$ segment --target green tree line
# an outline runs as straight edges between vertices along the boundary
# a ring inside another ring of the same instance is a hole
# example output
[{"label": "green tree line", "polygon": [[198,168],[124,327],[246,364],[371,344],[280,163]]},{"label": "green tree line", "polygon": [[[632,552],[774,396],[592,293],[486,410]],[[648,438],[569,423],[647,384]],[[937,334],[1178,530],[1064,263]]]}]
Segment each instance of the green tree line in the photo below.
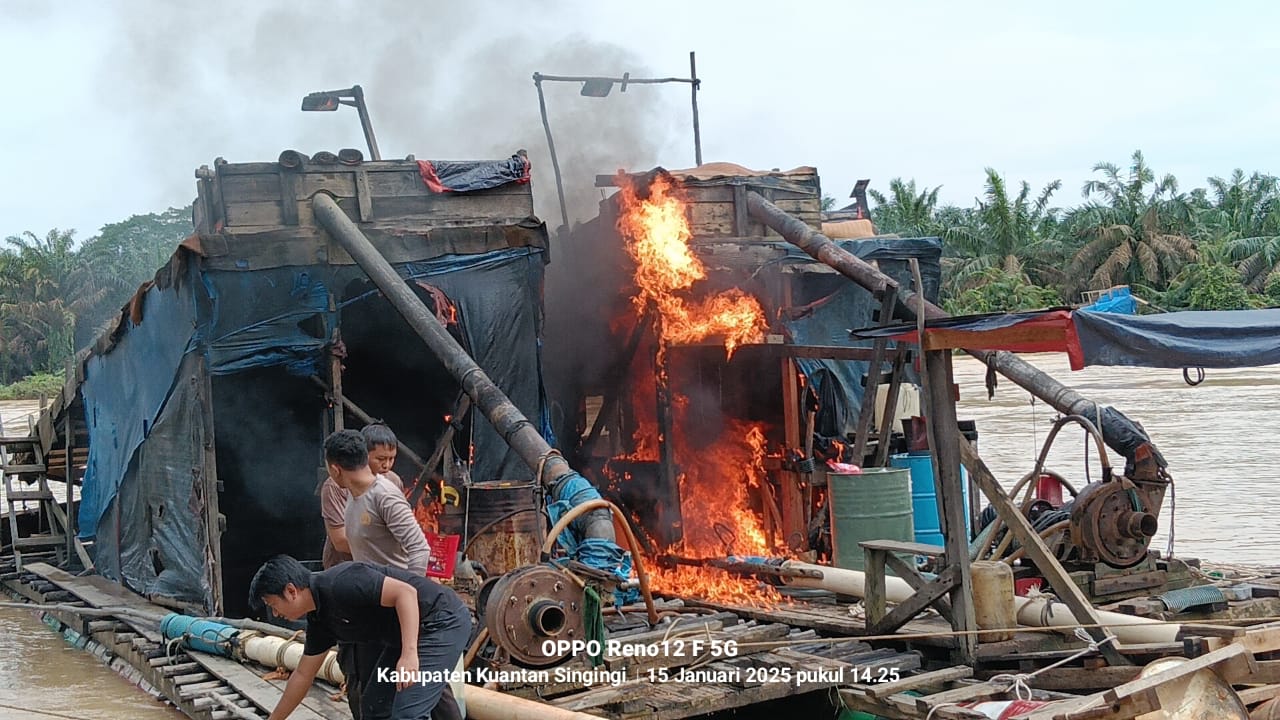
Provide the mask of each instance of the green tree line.
[{"label": "green tree line", "polygon": [[1026,181],[1013,189],[997,171],[987,168],[983,195],[970,208],[938,204],[938,188],[917,187],[914,180],[893,179],[884,193],[871,189],[872,219],[879,233],[941,237],[944,244],[944,305],[953,313],[999,312],[1080,303],[1084,292],[1128,284],[1134,294],[1157,309],[1235,310],[1280,305],[1280,182],[1273,176],[1236,170],[1228,178],[1208,177],[1206,187],[1183,191],[1173,174],[1157,175],[1139,151],[1134,153],[1126,169],[1105,161],[1094,166],[1094,175],[1081,189],[1081,203],[1070,208],[1054,205],[1062,188],[1059,180],[1034,193]]},{"label": "green tree line", "polygon": [[[133,216],[126,220],[104,226],[96,236],[77,244],[74,231],[53,229],[41,236],[29,231],[5,238],[0,249],[0,386],[31,376],[57,376],[77,348],[92,342],[108,323],[113,322],[132,294],[166,262],[180,242],[192,232],[190,208],[172,208],[164,212]],[[45,388],[49,382],[28,385]]]},{"label": "green tree line", "polygon": [[[1012,188],[998,172],[987,168],[984,191],[971,207],[939,204],[939,188],[918,187],[914,180],[892,179],[885,192],[871,190],[873,222],[881,234],[942,237],[944,244],[944,305],[954,313],[1007,311],[1081,302],[1081,293],[1126,283],[1137,296],[1162,309],[1239,309],[1280,305],[1280,180],[1273,176],[1236,170],[1228,178],[1209,177],[1204,187],[1184,192],[1173,175],[1158,175],[1136,151],[1126,169],[1105,161],[1094,166],[1094,177],[1083,185],[1079,205],[1061,208],[1062,186],[1057,180],[1036,192],[1024,181]],[[51,230],[41,236],[31,232],[5,238],[0,247],[0,387],[31,376],[58,375],[74,352],[95,339],[143,281],[148,280],[192,230],[189,208],[174,208],[105,225],[96,236],[77,244],[73,231]]]}]

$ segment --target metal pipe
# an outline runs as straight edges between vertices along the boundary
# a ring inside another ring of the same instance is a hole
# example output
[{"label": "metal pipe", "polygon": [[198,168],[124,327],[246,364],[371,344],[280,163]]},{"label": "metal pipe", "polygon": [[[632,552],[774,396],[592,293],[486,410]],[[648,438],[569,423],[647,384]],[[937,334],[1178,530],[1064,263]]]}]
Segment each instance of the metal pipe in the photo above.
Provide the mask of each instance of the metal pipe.
[{"label": "metal pipe", "polygon": [[[536,480],[554,493],[558,480],[578,476],[560,454],[552,449],[535,427],[506,396],[459,344],[330,196],[322,193],[315,196],[312,205],[317,222],[328,231],[377,286],[411,327],[428,346],[505,441],[538,476]],[[587,536],[615,541],[612,521],[608,511],[599,511],[584,519],[583,533]]]},{"label": "metal pipe", "polygon": [[[750,215],[772,229],[819,261],[830,266],[879,297],[887,289],[898,285],[895,280],[838,245],[800,220],[782,210],[757,193],[747,192],[747,210]],[[1077,415],[1089,418],[1100,417],[1100,408],[1092,401],[1011,353],[1006,351],[990,352],[965,349],[968,353],[1065,415]],[[919,297],[914,290],[898,288],[899,305],[914,319],[916,307],[922,307],[927,321],[951,317],[946,311]],[[1110,446],[1132,461],[1132,451],[1118,443],[1117,432],[1108,437],[1105,431],[1103,437]],[[1131,422],[1128,429],[1134,432],[1141,431]],[[1109,418],[1102,417],[1104,425]]]},{"label": "metal pipe", "polygon": [[636,84],[658,84],[675,82],[696,83],[696,79],[690,78],[669,77],[663,78],[639,78],[629,77],[587,76],[567,76],[547,75],[539,73],[534,73],[534,81],[567,82],[606,81],[615,83]]},{"label": "metal pipe", "polygon": [[554,174],[562,219],[562,232],[567,232],[569,228],[569,222],[561,172],[551,130],[549,123],[542,83],[543,79],[555,80],[564,79],[548,76],[544,76],[536,72],[532,75],[538,95],[539,107],[542,121],[548,146]]}]

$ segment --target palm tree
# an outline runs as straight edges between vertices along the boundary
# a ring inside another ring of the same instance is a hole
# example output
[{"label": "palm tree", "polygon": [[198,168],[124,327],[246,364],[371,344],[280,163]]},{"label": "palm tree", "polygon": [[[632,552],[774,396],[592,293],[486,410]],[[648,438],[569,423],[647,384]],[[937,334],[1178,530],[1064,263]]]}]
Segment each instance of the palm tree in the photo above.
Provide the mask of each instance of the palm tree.
[{"label": "palm tree", "polygon": [[990,268],[997,268],[1006,275],[1039,284],[1058,284],[1061,273],[1052,260],[1054,232],[1058,221],[1058,210],[1049,206],[1052,195],[1062,186],[1060,181],[1049,182],[1033,200],[1029,184],[1023,181],[1017,196],[1010,198],[1004,179],[993,169],[987,167],[985,192],[966,222],[946,229],[945,236],[950,250],[956,257],[948,274],[959,291],[969,287]]},{"label": "palm tree", "polygon": [[1207,180],[1213,195],[1212,204],[1201,213],[1202,222],[1211,240],[1222,247],[1225,260],[1235,264],[1248,288],[1256,292],[1262,291],[1272,276],[1280,278],[1280,182],[1276,177],[1255,172],[1247,178],[1241,170],[1236,169],[1228,180],[1216,177]]},{"label": "palm tree", "polygon": [[878,232],[913,237],[935,236],[942,234],[935,217],[939,187],[917,191],[915,180],[904,182],[900,177],[890,181],[888,197],[876,190],[869,189],[868,194],[876,204],[871,211],[873,222]]},{"label": "palm tree", "polygon": [[1068,267],[1068,276],[1076,278],[1071,290],[1098,289],[1124,284],[1162,289],[1186,262],[1196,260],[1197,249],[1192,237],[1195,230],[1195,218],[1188,198],[1179,192],[1176,178],[1167,174],[1157,180],[1140,151],[1135,151],[1127,177],[1122,178],[1118,167],[1110,163],[1098,163],[1093,169],[1104,177],[1088,181],[1083,186],[1084,205],[1070,213],[1065,223],[1071,234],[1081,245]]}]

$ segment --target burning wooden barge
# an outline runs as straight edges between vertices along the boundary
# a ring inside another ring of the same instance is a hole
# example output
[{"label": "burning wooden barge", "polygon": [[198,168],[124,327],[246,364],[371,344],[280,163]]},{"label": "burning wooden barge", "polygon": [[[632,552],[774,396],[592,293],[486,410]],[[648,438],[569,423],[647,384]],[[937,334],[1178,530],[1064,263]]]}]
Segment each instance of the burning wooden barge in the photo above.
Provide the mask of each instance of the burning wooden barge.
[{"label": "burning wooden barge", "polygon": [[[12,591],[47,605],[51,621],[95,642],[192,717],[257,717],[275,702],[280,686],[228,658],[189,648],[175,654],[157,628],[165,607],[200,615],[242,615],[248,569],[277,552],[319,557],[321,532],[314,497],[320,440],[329,429],[379,416],[401,432],[425,528],[459,533],[490,578],[482,583],[465,561],[453,584],[470,597],[484,627],[468,655],[470,716],[678,718],[739,710],[777,713],[777,703],[894,718],[989,718],[971,704],[1020,699],[1029,717],[1133,717],[1160,709],[1182,681],[1236,684],[1256,704],[1280,687],[1280,628],[1237,626],[1223,618],[1277,616],[1274,586],[1263,581],[1234,603],[1185,564],[1148,549],[1169,476],[1142,428],[1002,352],[976,351],[988,365],[1095,433],[1104,479],[1081,488],[1070,512],[1032,494],[1045,469],[1036,467],[1024,497],[1010,496],[986,468],[955,415],[949,343],[925,324],[945,317],[935,305],[941,248],[937,240],[868,238],[834,242],[823,234],[816,171],[752,173],[732,165],[599,178],[621,191],[602,203],[600,216],[565,238],[561,249],[604,267],[636,267],[622,284],[585,290],[578,302],[617,310],[601,326],[575,328],[580,349],[613,345],[556,397],[566,411],[558,453],[541,382],[541,283],[547,232],[533,215],[525,159],[455,165],[285,154],[275,163],[217,164],[198,172],[197,233],[123,312],[117,326],[78,358],[75,374],[28,438],[5,438],[6,477],[40,481],[60,451],[67,478],[83,477],[84,501],[58,517],[55,500],[40,494],[56,525],[41,537],[12,536],[13,562],[0,577]],[[920,386],[925,422],[911,426],[932,459],[941,545],[870,536],[844,550],[866,558],[861,570],[832,568],[831,505],[841,462],[875,469],[889,462],[906,388]],[[979,555],[1003,563],[1056,595],[1024,595],[996,624],[970,571]],[[919,319],[917,342],[851,338],[849,330]],[[1143,615],[1217,603],[1228,613],[1174,624]],[[305,716],[346,717],[345,707],[317,689],[305,707]],[[961,466],[995,512],[986,525],[963,490]],[[220,650],[242,659],[241,636],[274,631],[242,622]],[[103,578],[77,578],[43,562],[92,564]],[[1141,675],[1141,665],[1168,657],[1186,662]],[[265,479],[255,456],[265,451],[280,470]],[[1102,440],[1126,459],[1113,473]],[[588,594],[617,600],[589,613]],[[88,454],[82,467],[75,461],[87,429]],[[1166,592],[1196,583],[1199,595]]]}]

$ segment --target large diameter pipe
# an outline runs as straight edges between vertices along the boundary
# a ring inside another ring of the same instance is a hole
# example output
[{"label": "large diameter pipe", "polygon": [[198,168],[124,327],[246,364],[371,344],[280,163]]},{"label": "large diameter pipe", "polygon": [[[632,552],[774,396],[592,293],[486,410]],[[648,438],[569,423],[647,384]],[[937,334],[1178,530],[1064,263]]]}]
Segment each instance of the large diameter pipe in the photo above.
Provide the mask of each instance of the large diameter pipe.
[{"label": "large diameter pipe", "polygon": [[[755,192],[747,192],[747,209],[749,214],[816,259],[831,267],[869,291],[878,295],[891,288],[897,289],[900,303],[912,318],[922,303],[915,291],[901,288],[895,280],[810,227],[802,221],[787,213]],[[965,349],[967,353],[982,361],[1007,378],[1065,415],[1078,415],[1093,419],[1098,418],[1100,411],[1096,404],[1010,352],[994,352]],[[923,304],[925,320],[933,320],[951,317],[949,313],[925,300]],[[1132,450],[1118,444],[1115,439],[1120,433],[1103,433],[1109,445],[1132,460]],[[1129,423],[1126,429],[1136,431],[1136,427]],[[1103,424],[1112,419],[1103,415]]]},{"label": "large diameter pipe", "polygon": [[599,717],[538,702],[473,685],[466,685],[465,690],[466,716],[473,720],[600,720]]},{"label": "large diameter pipe", "polygon": [[[824,590],[860,598],[865,597],[865,573],[857,571],[795,561],[782,562],[781,568],[821,572],[821,577],[786,577],[782,580],[789,586]],[[1123,643],[1131,644],[1175,642],[1181,626],[1114,612],[1095,610],[1096,617]],[[1029,627],[1049,627],[1074,628],[1080,626],[1065,606],[1047,597],[1029,598],[1014,595],[1013,599],[1019,624]],[[885,576],[886,600],[896,603],[904,602],[916,592],[908,583],[897,577]]]},{"label": "large diameter pipe", "polygon": [[[554,451],[534,426],[459,344],[330,196],[320,193],[312,201],[315,218],[347,252],[442,363],[504,440],[538,476],[538,481],[554,491],[557,482],[576,474],[564,459]],[[586,516],[582,530],[587,537],[615,540],[611,515],[606,511],[598,511]]]}]

